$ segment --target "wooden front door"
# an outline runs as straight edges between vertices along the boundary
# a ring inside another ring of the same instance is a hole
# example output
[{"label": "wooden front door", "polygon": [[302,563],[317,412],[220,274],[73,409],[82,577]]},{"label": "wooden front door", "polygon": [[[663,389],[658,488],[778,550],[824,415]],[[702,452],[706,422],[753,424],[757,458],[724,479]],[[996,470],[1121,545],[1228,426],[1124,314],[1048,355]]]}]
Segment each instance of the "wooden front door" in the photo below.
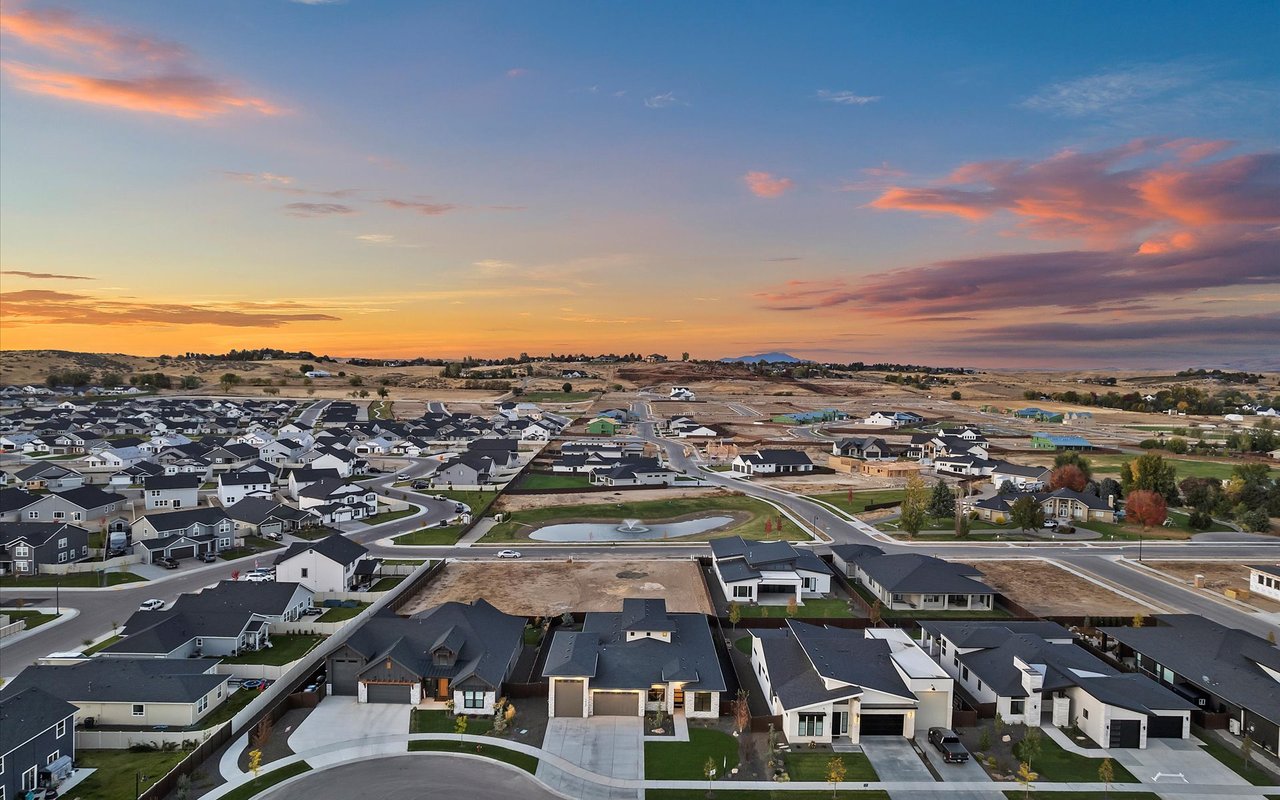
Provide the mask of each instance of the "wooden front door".
[{"label": "wooden front door", "polygon": [[449,680],[446,678],[438,678],[436,682],[436,689],[435,696],[437,700],[448,700],[450,696],[449,687]]},{"label": "wooden front door", "polygon": [[684,708],[684,692],[683,688],[675,688],[673,694],[673,707],[678,708]]}]

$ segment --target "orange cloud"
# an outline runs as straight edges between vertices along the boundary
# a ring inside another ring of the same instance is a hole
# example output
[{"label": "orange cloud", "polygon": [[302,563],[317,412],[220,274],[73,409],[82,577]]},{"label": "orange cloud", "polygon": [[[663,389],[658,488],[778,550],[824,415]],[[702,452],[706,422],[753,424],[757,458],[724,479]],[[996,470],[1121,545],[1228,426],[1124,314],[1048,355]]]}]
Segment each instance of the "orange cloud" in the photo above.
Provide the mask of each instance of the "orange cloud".
[{"label": "orange cloud", "polygon": [[1187,250],[1193,248],[1199,243],[1197,237],[1189,232],[1183,231],[1166,236],[1156,237],[1146,240],[1139,246],[1138,253],[1146,255],[1163,254],[1181,250]]},{"label": "orange cloud", "polygon": [[6,326],[64,324],[106,326],[167,325],[206,325],[241,328],[246,327],[276,328],[289,323],[311,321],[339,321],[340,317],[308,310],[297,313],[282,313],[278,309],[300,307],[295,304],[263,306],[243,303],[199,305],[112,299],[91,295],[45,290],[23,290],[15,292],[0,293],[0,305]]},{"label": "orange cloud", "polygon": [[767,198],[776,198],[794,188],[794,182],[788,178],[775,176],[771,173],[759,171],[750,171],[742,177],[750,191],[758,197]]},{"label": "orange cloud", "polygon": [[[201,119],[236,112],[248,112],[267,115],[282,113],[276,104],[241,90],[224,81],[199,73],[188,51],[180,45],[86,20],[63,10],[21,10],[0,12],[0,30],[17,40],[19,47],[30,51],[25,60],[4,59],[3,67],[18,89],[35,94],[89,104],[188,119]],[[32,61],[44,57],[75,62],[76,68]]]}]

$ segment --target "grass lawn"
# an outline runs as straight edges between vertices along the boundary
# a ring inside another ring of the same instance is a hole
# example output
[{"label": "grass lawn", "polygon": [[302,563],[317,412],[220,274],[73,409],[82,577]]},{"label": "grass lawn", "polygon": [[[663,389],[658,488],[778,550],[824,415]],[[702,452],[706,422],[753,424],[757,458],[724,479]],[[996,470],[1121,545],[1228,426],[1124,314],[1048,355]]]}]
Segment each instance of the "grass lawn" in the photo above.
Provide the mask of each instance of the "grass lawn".
[{"label": "grass lawn", "polygon": [[422,558],[424,559],[384,559],[382,564],[387,565],[412,566],[416,567],[426,563],[429,559]]},{"label": "grass lawn", "polygon": [[306,528],[291,532],[291,536],[309,541],[315,541],[326,538],[336,532],[333,528],[317,527],[315,528]]},{"label": "grass lawn", "polygon": [[541,628],[530,625],[526,625],[522,632],[522,642],[526,645],[536,647],[542,640],[543,633]]},{"label": "grass lawn", "polygon": [[901,502],[905,495],[905,489],[883,489],[873,490],[853,491],[851,503],[849,492],[831,492],[807,495],[811,497],[829,503],[849,513],[857,513],[865,511],[868,504],[876,504],[890,502]]},{"label": "grass lawn", "polygon": [[1224,743],[1211,734],[1202,732],[1198,737],[1204,744],[1204,750],[1235,772],[1251,784],[1259,786],[1273,785],[1278,781],[1269,772],[1256,765],[1245,767],[1243,757],[1239,750]]},{"label": "grass lawn", "polygon": [[135,776],[139,772],[147,777],[138,784],[143,791],[165,775],[189,754],[181,751],[165,752],[132,752],[128,750],[86,750],[77,749],[76,762],[78,767],[97,770],[74,789],[73,795],[83,800],[118,800],[135,796]]},{"label": "grass lawn", "polygon": [[464,528],[459,524],[446,527],[425,527],[393,538],[393,543],[397,545],[412,546],[451,546],[457,543],[463,532]]},{"label": "grass lawn", "polygon": [[[1065,750],[1045,735],[1041,740],[1042,744],[1040,754],[1033,760],[1032,769],[1040,775],[1040,780],[1051,782],[1098,782],[1098,770],[1102,760],[1076,755]],[[1137,779],[1124,767],[1113,759],[1114,783],[1137,783]]]},{"label": "grass lawn", "polygon": [[101,531],[93,531],[88,534],[87,541],[88,546],[92,549],[101,549],[105,547],[105,534]]},{"label": "grass lawn", "polygon": [[410,516],[418,512],[418,507],[413,506],[409,508],[397,511],[386,511],[361,520],[365,525],[375,525],[393,521],[399,519]]},{"label": "grass lawn", "polygon": [[[753,540],[808,538],[808,534],[787,519],[780,533],[776,528],[779,513],[772,506],[745,495],[724,496],[626,502],[606,505],[576,506],[552,506],[513,512],[508,520],[494,526],[482,539],[488,543],[526,540],[534,528],[558,522],[575,521],[617,522],[629,518],[639,519],[645,523],[652,523],[687,516],[711,516],[719,512],[743,512],[746,516],[742,522],[721,530],[672,539],[697,541],[734,535]],[[765,531],[766,520],[771,523],[772,531]]]},{"label": "grass lawn", "polygon": [[536,757],[501,747],[471,742],[460,742],[436,740],[410,741],[408,747],[409,752],[462,752],[479,755],[513,765],[531,774],[536,773],[538,762]]},{"label": "grass lawn", "polygon": [[340,607],[327,609],[325,613],[316,618],[316,622],[335,622],[347,620],[356,616],[368,608],[370,604],[362,602],[353,607]]},{"label": "grass lawn", "polygon": [[86,655],[91,655],[121,640],[121,635],[114,635],[95,644],[81,651]]},{"label": "grass lawn", "polygon": [[[446,710],[435,710],[415,709],[411,712],[410,727],[410,733],[456,733],[455,722],[456,716]],[[492,730],[493,719],[490,715],[479,717],[469,717],[466,733],[472,735],[489,735]]]},{"label": "grass lawn", "polygon": [[[1171,463],[1176,469],[1177,480],[1187,477],[1212,477],[1229,481],[1235,466],[1243,462],[1216,461],[1188,458],[1182,458],[1165,453],[1161,453],[1166,463]],[[1085,454],[1095,475],[1103,475],[1118,476],[1122,466],[1125,462],[1135,459],[1137,455],[1095,455]]]},{"label": "grass lawn", "polygon": [[311,766],[304,761],[293,763],[266,773],[255,778],[223,796],[223,800],[249,800],[269,788],[287,779],[311,770]]},{"label": "grass lawn", "polygon": [[237,713],[250,703],[253,699],[259,695],[258,691],[246,689],[237,689],[229,694],[225,701],[197,723],[196,729],[206,729],[230,720]]},{"label": "grass lawn", "polygon": [[[995,536],[983,535],[988,532],[999,532],[1005,536],[1024,535],[1022,531],[1010,525],[1002,525],[979,519],[970,521],[969,525],[971,533],[968,539],[979,540],[992,540]],[[954,531],[954,519],[950,517],[944,518],[930,518],[925,520],[922,531]],[[892,533],[905,535],[897,519],[878,523],[874,526],[879,530]]]},{"label": "grass lawn", "polygon": [[496,491],[426,490],[426,494],[439,495],[455,502],[467,505],[474,520],[482,517],[496,499],[500,493]]},{"label": "grass lawn", "polygon": [[865,755],[861,753],[790,752],[784,755],[785,766],[791,781],[827,781],[827,764],[832,757],[839,756],[844,763],[846,770],[846,781],[878,781],[878,775]]},{"label": "grass lawn", "polygon": [[235,664],[251,664],[280,666],[299,659],[316,646],[323,640],[323,636],[297,634],[282,634],[271,637],[272,647],[263,650],[244,652],[238,656],[221,656],[222,663]]},{"label": "grass lawn", "polygon": [[714,730],[699,728],[690,728],[690,742],[645,742],[644,747],[644,776],[651,780],[694,780],[705,779],[704,766],[710,757],[720,769],[730,770],[738,765],[738,740],[728,734]]},{"label": "grass lawn", "polygon": [[750,634],[735,639],[734,646],[738,651],[745,655],[750,655],[752,650],[752,642],[753,638]]},{"label": "grass lawn", "polygon": [[31,630],[40,626],[57,618],[56,614],[45,614],[40,612],[29,610],[19,610],[5,609],[2,614],[9,616],[11,622],[15,622],[20,619],[25,620],[26,624],[25,630]]},{"label": "grass lawn", "polygon": [[[888,800],[888,791],[842,789],[832,796],[830,788],[818,788],[818,790],[788,791],[781,788],[777,790],[741,788],[722,788],[729,783],[717,782],[712,784],[716,793],[716,800]],[[707,790],[703,788],[648,788],[643,794],[650,800],[707,800]]]},{"label": "grass lawn", "polygon": [[381,592],[390,590],[400,584],[408,576],[388,576],[380,579],[371,587],[370,591],[375,592]]},{"label": "grass lawn", "polygon": [[395,418],[393,411],[394,402],[383,400],[372,403],[369,408],[369,418],[372,420],[391,420]]},{"label": "grass lawn", "polygon": [[518,397],[518,401],[537,403],[569,403],[589,400],[595,397],[595,392],[568,392],[541,390],[539,391],[528,391]]},{"label": "grass lawn", "polygon": [[551,489],[587,488],[591,485],[589,476],[582,474],[558,474],[526,473],[521,479],[517,488],[530,490]]},{"label": "grass lawn", "polygon": [[35,587],[90,588],[102,586],[113,586],[135,582],[144,582],[145,578],[129,572],[110,571],[104,572],[96,571],[67,574],[62,576],[54,575],[6,576],[0,579],[0,587],[7,588]]},{"label": "grass lawn", "polygon": [[243,546],[230,548],[220,551],[219,557],[225,560],[232,560],[260,553],[282,548],[283,544],[257,536],[245,536]]},{"label": "grass lawn", "polygon": [[[841,618],[854,616],[849,607],[849,603],[845,600],[840,598],[819,598],[806,600],[803,605],[797,607],[796,618]],[[739,607],[743,618],[757,618],[766,616],[765,609],[769,609],[767,616],[777,618],[786,618],[786,606],[766,606],[758,605],[750,606],[744,605]]]}]

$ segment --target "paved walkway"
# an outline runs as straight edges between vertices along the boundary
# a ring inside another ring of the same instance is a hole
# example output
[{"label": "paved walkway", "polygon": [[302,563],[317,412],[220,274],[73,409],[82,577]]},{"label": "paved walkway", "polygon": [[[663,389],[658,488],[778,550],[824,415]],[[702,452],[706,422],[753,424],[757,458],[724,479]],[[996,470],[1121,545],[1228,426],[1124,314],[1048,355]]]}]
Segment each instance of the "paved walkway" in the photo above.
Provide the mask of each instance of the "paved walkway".
[{"label": "paved walkway", "polygon": [[[643,720],[637,717],[598,716],[586,718],[553,718],[549,719],[542,749],[588,771],[626,781],[638,781],[643,775]],[[606,786],[569,773],[546,761],[540,761],[536,777],[556,791],[583,800],[633,800],[639,795],[635,788],[619,786]]]}]

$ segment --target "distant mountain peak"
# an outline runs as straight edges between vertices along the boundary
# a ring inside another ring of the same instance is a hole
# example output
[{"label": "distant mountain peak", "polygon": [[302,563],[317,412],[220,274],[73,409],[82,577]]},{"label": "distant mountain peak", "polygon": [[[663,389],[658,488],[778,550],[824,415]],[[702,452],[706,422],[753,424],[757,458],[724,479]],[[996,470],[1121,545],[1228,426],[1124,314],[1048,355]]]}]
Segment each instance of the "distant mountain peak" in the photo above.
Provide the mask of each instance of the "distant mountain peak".
[{"label": "distant mountain peak", "polygon": [[758,354],[735,357],[728,357],[720,359],[722,363],[757,363],[763,361],[769,363],[797,363],[807,361],[784,352],[768,352]]}]

